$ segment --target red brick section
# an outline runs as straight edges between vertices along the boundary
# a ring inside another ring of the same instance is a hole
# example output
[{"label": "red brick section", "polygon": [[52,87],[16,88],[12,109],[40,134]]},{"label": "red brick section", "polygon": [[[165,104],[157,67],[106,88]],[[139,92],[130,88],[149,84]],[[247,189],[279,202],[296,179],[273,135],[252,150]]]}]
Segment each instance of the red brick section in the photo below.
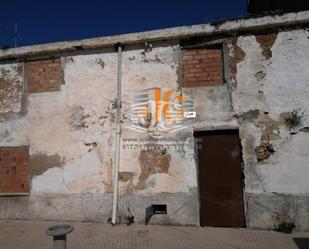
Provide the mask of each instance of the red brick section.
[{"label": "red brick section", "polygon": [[3,193],[28,193],[30,188],[29,183],[29,175],[28,171],[29,157],[29,149],[27,145],[22,147],[0,147],[0,196],[2,192]]},{"label": "red brick section", "polygon": [[26,62],[25,67],[25,73],[27,88],[27,92],[32,93],[45,92],[60,91],[62,81],[62,77],[61,62],[60,58],[55,58],[51,59]]},{"label": "red brick section", "polygon": [[262,54],[265,58],[265,59],[269,59],[272,57],[272,53],[271,49],[273,45],[277,38],[278,33],[273,33],[269,34],[261,35],[256,35],[256,39],[257,41],[260,45],[262,49],[263,49]]},{"label": "red brick section", "polygon": [[211,86],[215,86],[223,84],[222,61],[222,52],[220,48],[204,48],[202,49],[189,49],[183,51],[183,65],[182,69],[183,75],[183,87]]},{"label": "red brick section", "polygon": [[232,49],[232,54],[229,58],[230,69],[231,71],[232,77],[236,83],[237,73],[237,64],[244,60],[246,55],[244,51],[237,45],[237,38],[234,38],[231,43]]}]

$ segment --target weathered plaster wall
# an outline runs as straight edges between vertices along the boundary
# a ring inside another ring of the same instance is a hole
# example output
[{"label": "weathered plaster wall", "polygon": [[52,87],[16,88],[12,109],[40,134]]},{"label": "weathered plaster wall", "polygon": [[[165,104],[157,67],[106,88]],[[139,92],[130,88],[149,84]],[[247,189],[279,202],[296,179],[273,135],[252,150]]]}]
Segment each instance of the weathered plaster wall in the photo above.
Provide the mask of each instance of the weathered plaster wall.
[{"label": "weathered plaster wall", "polygon": [[[64,81],[59,92],[25,94],[23,86],[22,75],[19,64],[0,65],[0,80],[6,84],[8,78],[14,88],[0,88],[1,113],[0,118],[0,146],[12,146],[29,145],[30,155],[31,192],[29,197],[0,197],[0,218],[99,221],[106,222],[111,215],[112,174],[114,159],[114,148],[115,118],[114,99],[116,95],[117,69],[117,53],[108,49],[100,53],[75,55],[62,57]],[[283,221],[293,221],[299,229],[309,229],[308,215],[308,160],[309,136],[307,130],[289,130],[283,118],[294,109],[301,108],[306,114],[302,126],[308,127],[309,88],[308,83],[309,49],[308,30],[295,30],[266,35],[246,35],[228,40],[225,53],[226,78],[228,82],[221,86],[184,88],[179,90],[192,94],[197,118],[193,128],[167,137],[172,138],[183,137],[188,145],[193,145],[193,130],[199,130],[239,128],[244,160],[246,217],[248,227],[271,228]],[[168,204],[168,215],[154,217],[150,222],[176,224],[199,224],[199,213],[196,165],[193,148],[167,149],[161,146],[153,150],[124,148],[122,143],[120,170],[120,215],[124,218],[133,214],[136,222],[144,222],[145,208],[152,203]],[[127,129],[129,102],[130,96],[140,90],[157,87],[179,88],[180,49],[176,42],[165,42],[147,48],[129,47],[123,52],[123,84],[122,139],[151,139],[150,134],[143,134]],[[13,116],[1,115],[8,112],[16,112]],[[158,144],[152,140],[148,145]]]},{"label": "weathered plaster wall", "polygon": [[[112,173],[114,158],[114,139],[115,127],[114,122],[115,110],[113,105],[116,94],[117,68],[117,53],[108,52],[97,54],[70,56],[62,58],[64,70],[64,83],[61,87],[61,91],[48,93],[34,93],[27,95],[27,113],[16,118],[3,120],[0,129],[1,134],[7,134],[0,141],[0,146],[14,146],[22,144],[30,144],[30,158],[31,188],[30,197],[0,198],[7,210],[2,212],[2,218],[74,220],[88,220],[107,221],[111,214]],[[153,223],[198,224],[198,205],[196,167],[193,152],[185,149],[165,151],[163,147],[154,151],[146,151],[142,149],[121,149],[120,188],[121,205],[120,214],[124,217],[128,215],[128,210],[134,215],[136,222],[145,222],[145,208],[152,203],[167,203],[169,216],[154,218]],[[123,54],[123,122],[127,120],[128,98],[139,90],[155,87],[177,88],[179,57],[179,46],[173,44],[168,46],[154,47],[151,52],[140,49],[127,50]],[[127,129],[123,125],[122,134],[123,139],[140,137],[146,140],[150,136]],[[182,134],[193,146],[192,131]],[[85,204],[88,199],[94,206],[89,214],[89,205]],[[73,206],[77,208],[78,212],[68,215]],[[59,212],[58,205],[64,210]],[[104,212],[100,211],[104,204]]]},{"label": "weathered plaster wall", "polygon": [[[308,30],[294,30],[259,36],[250,35],[238,37],[237,45],[244,55],[237,65],[237,73],[236,78],[237,86],[232,95],[233,104],[235,113],[239,115],[240,134],[243,150],[245,181],[245,190],[248,202],[247,211],[247,222],[250,227],[271,228],[283,221],[293,221],[301,229],[308,229],[308,224],[300,217],[304,217],[304,205],[307,206],[309,190],[309,169],[308,165],[309,155],[309,138],[308,133],[302,132],[297,129],[291,130],[286,126],[285,115],[295,109],[301,108],[305,115],[302,126],[309,126],[308,112],[309,100],[309,84],[308,80],[309,74],[308,68],[309,64],[308,57],[309,53]],[[282,201],[276,201],[278,197]]]}]

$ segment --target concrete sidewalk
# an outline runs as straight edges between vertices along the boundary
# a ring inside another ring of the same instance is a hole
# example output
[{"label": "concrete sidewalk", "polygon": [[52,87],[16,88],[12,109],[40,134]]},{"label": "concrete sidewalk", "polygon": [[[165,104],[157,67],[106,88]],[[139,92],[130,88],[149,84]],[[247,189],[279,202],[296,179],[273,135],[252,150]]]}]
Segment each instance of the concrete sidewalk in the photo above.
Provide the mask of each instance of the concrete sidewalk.
[{"label": "concrete sidewalk", "polygon": [[[67,223],[74,226],[74,231],[68,235],[68,249],[110,249],[119,248],[134,249],[143,248],[176,249],[186,248],[221,249],[287,249],[302,249],[309,248],[309,233],[301,233],[288,235],[270,231],[259,231],[247,229],[217,228],[184,227],[168,226],[154,226],[134,225],[128,226],[124,225],[113,227],[105,224],[91,223],[76,223]],[[0,221],[0,249],[52,249],[52,238],[47,236],[45,232],[48,227],[59,223],[47,222],[8,222]]]}]

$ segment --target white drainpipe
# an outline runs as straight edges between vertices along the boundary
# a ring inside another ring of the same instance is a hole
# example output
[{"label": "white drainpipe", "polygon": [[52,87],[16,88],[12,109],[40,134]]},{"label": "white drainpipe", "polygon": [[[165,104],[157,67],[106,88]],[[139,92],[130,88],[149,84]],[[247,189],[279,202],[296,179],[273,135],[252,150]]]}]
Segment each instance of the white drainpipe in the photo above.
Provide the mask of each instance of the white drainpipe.
[{"label": "white drainpipe", "polygon": [[118,62],[117,95],[117,99],[115,100],[116,108],[116,127],[115,148],[115,160],[114,167],[113,196],[112,217],[112,222],[111,220],[112,225],[116,225],[117,219],[118,196],[119,178],[120,155],[120,147],[121,129],[121,125],[120,121],[121,117],[121,107],[122,103],[121,98],[121,90],[122,68],[122,46],[121,44],[117,44],[118,52]]}]

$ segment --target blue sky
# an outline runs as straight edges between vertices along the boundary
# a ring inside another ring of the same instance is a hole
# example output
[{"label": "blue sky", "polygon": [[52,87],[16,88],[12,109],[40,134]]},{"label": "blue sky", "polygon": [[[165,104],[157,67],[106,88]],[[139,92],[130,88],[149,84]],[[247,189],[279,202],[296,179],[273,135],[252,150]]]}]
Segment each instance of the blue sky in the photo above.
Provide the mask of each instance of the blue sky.
[{"label": "blue sky", "polygon": [[237,17],[246,15],[246,0],[191,0],[187,1],[153,0],[154,1],[128,0],[111,0],[107,1],[103,0],[89,0],[85,1],[77,0],[73,1],[59,0],[46,1],[42,0],[2,0],[0,4],[0,45],[14,46],[14,23],[17,21],[19,25],[19,31],[21,38],[18,42],[18,46],[69,40],[73,40],[87,38],[110,35],[144,31],[177,26],[197,24]]}]

